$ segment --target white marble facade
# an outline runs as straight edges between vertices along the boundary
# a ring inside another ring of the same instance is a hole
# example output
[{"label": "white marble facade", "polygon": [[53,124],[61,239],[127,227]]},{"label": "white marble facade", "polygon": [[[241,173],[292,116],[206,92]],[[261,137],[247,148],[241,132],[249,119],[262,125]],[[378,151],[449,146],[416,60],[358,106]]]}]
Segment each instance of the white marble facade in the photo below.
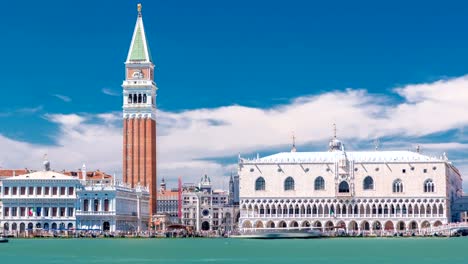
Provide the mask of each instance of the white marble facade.
[{"label": "white marble facade", "polygon": [[416,231],[422,228],[444,224],[451,221],[450,207],[454,199],[462,194],[462,179],[459,172],[445,155],[437,158],[410,151],[381,151],[347,152],[339,140],[332,138],[328,152],[296,152],[294,147],[291,152],[281,153],[251,160],[239,158],[240,194],[240,205],[241,211],[240,224],[241,228],[273,228],[311,226],[332,230],[339,227],[349,231],[357,231],[375,232],[386,230],[390,232]]},{"label": "white marble facade", "polygon": [[2,187],[0,198],[3,202],[1,225],[4,233],[9,233],[30,231],[37,230],[68,230],[76,228],[76,192],[80,187],[80,182],[76,177],[72,177],[48,170],[44,170],[13,177],[2,179]]},{"label": "white marble facade", "polygon": [[[92,180],[86,180],[86,177],[70,176],[50,170],[50,164],[46,161],[44,170],[6,178],[2,179],[0,198],[3,202],[0,220],[0,230],[7,234],[11,234],[38,231],[63,231],[84,230],[107,231],[147,231],[150,218],[149,213],[149,193],[148,188],[140,186],[132,188],[125,184],[112,179]],[[82,170],[82,175],[86,175],[86,171]]]},{"label": "white marble facade", "polygon": [[149,192],[147,188],[143,187],[130,188],[129,186],[121,182],[116,182],[112,180],[104,181],[92,180],[94,181],[87,181],[85,185],[78,191],[78,199],[79,203],[76,211],[77,217],[77,228],[80,230],[98,230],[114,232],[117,231],[131,232],[148,230],[148,224],[150,219],[149,212]]}]

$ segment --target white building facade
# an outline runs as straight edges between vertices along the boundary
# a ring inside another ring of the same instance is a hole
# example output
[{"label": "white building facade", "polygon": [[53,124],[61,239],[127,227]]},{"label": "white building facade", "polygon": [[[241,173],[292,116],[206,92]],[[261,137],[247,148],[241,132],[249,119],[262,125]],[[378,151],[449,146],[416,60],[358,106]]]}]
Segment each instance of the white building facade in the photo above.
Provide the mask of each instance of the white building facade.
[{"label": "white building facade", "polygon": [[334,230],[341,228],[349,232],[387,233],[398,232],[417,232],[422,228],[442,225],[451,221],[451,203],[462,194],[462,179],[460,173],[448,160],[445,155],[439,158],[426,156],[416,152],[406,151],[384,151],[346,152],[343,144],[335,138],[331,139],[328,152],[296,152],[294,145],[291,152],[277,154],[251,160],[239,158],[240,194],[240,227],[245,228],[269,228],[316,227],[325,230]]},{"label": "white building facade", "polygon": [[77,228],[80,230],[95,230],[107,232],[123,231],[126,232],[144,231],[148,230],[148,224],[150,220],[149,211],[149,191],[146,187],[138,186],[131,189],[129,185],[113,180],[106,181],[86,181],[77,193],[78,197],[78,205],[76,213],[77,219]]},{"label": "white building facade", "polygon": [[48,162],[45,162],[46,170],[26,174],[14,177],[10,177],[2,180],[2,189],[0,198],[3,202],[1,225],[3,232],[7,234],[22,233],[26,231],[41,230],[69,230],[76,227],[76,192],[80,187],[80,183],[79,179],[48,170]]},{"label": "white building facade", "polygon": [[83,230],[106,231],[112,232],[117,231],[146,231],[150,220],[149,211],[149,192],[148,188],[140,186],[133,188],[126,184],[111,179],[87,180],[85,167],[83,165],[82,177],[67,175],[50,170],[50,162],[46,161],[44,170],[6,178],[2,179],[0,198],[3,202],[0,220],[0,229],[6,234],[20,234],[25,232],[44,231],[49,232]]}]

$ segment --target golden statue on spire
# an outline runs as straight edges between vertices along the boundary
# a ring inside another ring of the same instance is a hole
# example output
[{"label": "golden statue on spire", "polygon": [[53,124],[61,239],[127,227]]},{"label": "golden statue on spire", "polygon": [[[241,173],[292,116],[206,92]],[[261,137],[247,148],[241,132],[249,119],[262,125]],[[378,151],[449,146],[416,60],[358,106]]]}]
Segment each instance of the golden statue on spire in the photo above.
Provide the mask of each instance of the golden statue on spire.
[{"label": "golden statue on spire", "polygon": [[143,4],[139,3],[137,5],[137,10],[140,15],[141,13],[142,5]]}]

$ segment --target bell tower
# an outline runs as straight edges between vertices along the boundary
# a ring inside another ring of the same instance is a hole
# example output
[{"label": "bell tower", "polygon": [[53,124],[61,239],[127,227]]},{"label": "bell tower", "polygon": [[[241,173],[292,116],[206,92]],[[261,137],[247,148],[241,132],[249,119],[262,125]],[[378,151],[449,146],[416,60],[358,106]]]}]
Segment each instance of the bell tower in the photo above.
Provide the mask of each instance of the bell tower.
[{"label": "bell tower", "polygon": [[138,14],[135,27],[126,62],[125,63],[125,79],[122,84],[123,90],[123,181],[133,187],[140,185],[148,187],[150,194],[150,214],[156,213],[156,187],[157,183],[156,168],[156,96],[157,87],[154,78],[154,67],[143,24],[141,8],[141,4],[138,4]]}]

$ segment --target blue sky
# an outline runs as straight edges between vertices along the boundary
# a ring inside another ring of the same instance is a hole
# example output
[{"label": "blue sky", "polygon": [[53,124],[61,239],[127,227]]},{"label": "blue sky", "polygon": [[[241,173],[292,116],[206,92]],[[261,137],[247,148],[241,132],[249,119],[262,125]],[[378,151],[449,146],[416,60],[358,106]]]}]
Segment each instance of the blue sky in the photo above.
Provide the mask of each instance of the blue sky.
[{"label": "blue sky", "polygon": [[[467,114],[458,111],[445,113],[455,118],[452,122],[434,122],[423,127],[425,131],[388,127],[375,132],[372,123],[363,122],[359,134],[348,133],[349,128],[336,109],[347,104],[371,111],[376,107],[387,106],[393,111],[403,105],[415,105],[439,93],[425,94],[441,80],[461,80],[448,88],[455,96],[468,93],[463,79],[468,70],[468,3],[464,1],[393,1],[386,3],[371,1],[143,1],[143,14],[146,32],[157,68],[158,106],[161,111],[161,144],[168,149],[174,146],[167,139],[179,134],[175,129],[202,117],[212,121],[225,121],[219,114],[243,116],[238,112],[246,109],[263,111],[270,119],[305,102],[316,102],[334,95],[336,105],[330,100],[322,109],[332,115],[328,120],[314,121],[315,115],[291,116],[292,123],[275,123],[282,132],[275,134],[276,140],[257,143],[254,136],[266,133],[261,126],[254,130],[232,129],[234,135],[248,134],[252,140],[240,139],[242,147],[229,146],[223,147],[215,140],[205,146],[217,151],[203,151],[201,146],[185,145],[199,151],[179,162],[212,160],[216,168],[212,173],[229,174],[238,152],[269,154],[288,145],[290,131],[295,130],[304,149],[319,150],[326,146],[325,131],[330,134],[332,122],[342,123],[342,137],[352,139],[348,144],[359,149],[369,148],[374,137],[380,137],[383,146],[407,149],[421,143],[429,153],[448,151],[459,167],[463,167],[467,152],[465,130]],[[124,74],[124,65],[136,17],[136,1],[5,1],[0,4],[0,23],[2,59],[0,66],[4,99],[0,107],[0,134],[7,140],[42,151],[54,152],[61,147],[63,152],[80,152],[66,140],[90,142],[85,137],[90,130],[104,132],[115,128],[120,134],[118,117],[121,110],[120,87]],[[99,160],[100,155],[90,160],[76,153],[76,160],[58,163],[66,167],[86,161],[98,167],[119,171],[119,155],[117,161]],[[415,102],[411,101],[412,92],[398,94],[397,89],[427,84]],[[167,171],[168,175],[211,172],[202,162],[196,170]],[[1,161],[0,166],[22,166],[8,158]],[[427,110],[416,118],[432,118],[433,114]],[[411,123],[411,115],[407,120],[391,119],[387,122]],[[298,124],[305,122],[314,123],[310,131]],[[200,139],[210,134],[219,132],[208,128]],[[379,109],[379,114],[386,115],[390,109]],[[171,168],[176,168],[177,161],[173,160]],[[453,105],[450,97],[446,105]],[[455,142],[462,145],[446,145]]]}]

